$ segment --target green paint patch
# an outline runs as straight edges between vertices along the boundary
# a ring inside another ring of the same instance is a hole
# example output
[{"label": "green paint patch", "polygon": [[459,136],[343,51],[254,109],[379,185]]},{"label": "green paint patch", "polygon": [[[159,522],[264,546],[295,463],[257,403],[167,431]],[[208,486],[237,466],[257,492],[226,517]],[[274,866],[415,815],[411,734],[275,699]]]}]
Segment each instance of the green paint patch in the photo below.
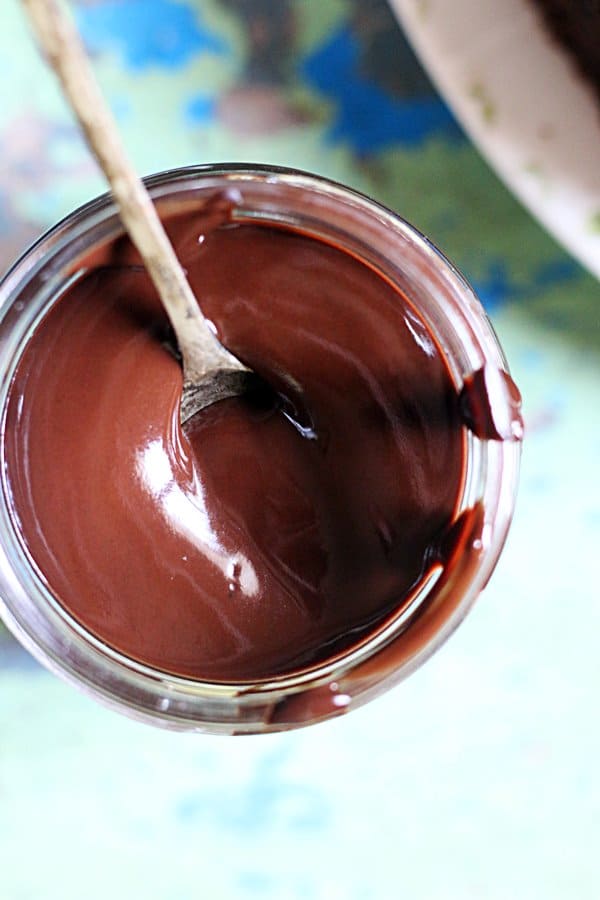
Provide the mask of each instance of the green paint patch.
[{"label": "green paint patch", "polygon": [[600,209],[593,214],[589,217],[588,222],[588,230],[593,234],[600,234]]},{"label": "green paint patch", "polygon": [[421,20],[422,21],[426,21],[429,15],[430,11],[430,0],[417,0],[417,12]]},{"label": "green paint patch", "polygon": [[377,155],[376,159],[363,163],[362,174],[367,181],[366,192],[393,208],[427,234],[472,278],[485,277],[490,256],[505,259],[511,280],[518,283],[531,283],[535,270],[562,257],[563,253],[552,238],[540,227],[499,180],[472,145],[467,142],[449,147],[443,140],[430,140],[417,151],[393,149]]},{"label": "green paint patch", "polygon": [[485,86],[482,82],[475,82],[470,86],[469,94],[477,103],[479,107],[481,116],[486,124],[491,124],[497,119],[497,109],[496,105],[491,98]]},{"label": "green paint patch", "polygon": [[297,25],[298,29],[296,38],[297,44],[296,54],[306,55],[317,47],[323,40],[325,36],[347,22],[352,12],[352,6],[349,0],[328,0],[324,3],[314,2],[296,4]]},{"label": "green paint patch", "polygon": [[538,160],[533,160],[528,163],[524,165],[524,171],[529,174],[539,177],[543,176],[544,172],[542,164]]}]

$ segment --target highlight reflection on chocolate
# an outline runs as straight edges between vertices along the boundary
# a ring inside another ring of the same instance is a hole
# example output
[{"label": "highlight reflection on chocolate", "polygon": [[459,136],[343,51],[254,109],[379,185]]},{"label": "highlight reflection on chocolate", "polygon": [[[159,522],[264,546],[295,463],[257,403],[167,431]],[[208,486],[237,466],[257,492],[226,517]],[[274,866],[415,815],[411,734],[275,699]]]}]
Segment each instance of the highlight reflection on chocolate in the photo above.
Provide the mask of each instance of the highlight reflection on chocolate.
[{"label": "highlight reflection on chocolate", "polygon": [[182,372],[171,351],[169,325],[133,250],[124,238],[104,248],[38,325],[20,361],[10,393],[5,432],[7,478],[15,521],[31,559],[58,601],[90,632],[127,656],[167,672],[208,681],[249,682],[293,672],[326,660],[363,640],[404,604],[411,591],[426,576],[432,552],[454,520],[465,464],[465,430],[458,395],[435,341],[410,301],[373,270],[344,251],[292,231],[264,225],[207,223],[190,212],[170,219],[169,230],[197,297],[225,345],[262,376],[269,388],[207,408],[182,430],[177,416]]}]

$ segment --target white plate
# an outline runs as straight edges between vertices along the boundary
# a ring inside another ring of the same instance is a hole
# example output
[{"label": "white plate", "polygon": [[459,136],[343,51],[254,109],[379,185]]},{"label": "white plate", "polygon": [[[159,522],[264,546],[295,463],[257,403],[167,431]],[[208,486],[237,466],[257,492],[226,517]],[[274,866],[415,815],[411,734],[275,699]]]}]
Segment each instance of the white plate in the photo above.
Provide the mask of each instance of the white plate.
[{"label": "white plate", "polygon": [[389,0],[426,69],[472,139],[514,193],[565,247],[600,278],[600,102],[577,72],[568,55],[549,36],[535,8],[525,0]]}]

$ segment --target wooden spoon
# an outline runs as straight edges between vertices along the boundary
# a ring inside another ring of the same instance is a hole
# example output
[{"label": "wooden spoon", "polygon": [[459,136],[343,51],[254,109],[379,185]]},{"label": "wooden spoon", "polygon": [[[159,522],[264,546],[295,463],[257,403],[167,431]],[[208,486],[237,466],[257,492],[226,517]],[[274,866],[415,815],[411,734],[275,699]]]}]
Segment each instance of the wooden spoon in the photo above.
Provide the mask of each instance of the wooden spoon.
[{"label": "wooden spoon", "polygon": [[31,22],[39,44],[61,84],[64,95],[82,128],[90,148],[109,183],[126,230],[137,249],[154,284],[174,330],[183,362],[183,390],[181,406],[182,423],[201,409],[218,400],[241,393],[254,374],[220,344],[202,313],[146,189],[126,155],[118,129],[93,73],[80,37],[73,23],[56,0],[21,0]]}]

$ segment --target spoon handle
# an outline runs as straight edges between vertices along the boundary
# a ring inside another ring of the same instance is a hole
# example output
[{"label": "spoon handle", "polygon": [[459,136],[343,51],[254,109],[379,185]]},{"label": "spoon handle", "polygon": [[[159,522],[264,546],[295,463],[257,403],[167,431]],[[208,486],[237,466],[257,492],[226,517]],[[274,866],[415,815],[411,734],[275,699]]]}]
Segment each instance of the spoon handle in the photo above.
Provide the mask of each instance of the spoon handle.
[{"label": "spoon handle", "polygon": [[116,123],[97,83],[75,25],[57,0],[21,0],[32,25],[38,42],[60,82],[64,94],[83,130],[90,148],[109,183],[126,230],[140,254],[172,324],[183,360],[184,380],[186,384],[201,380],[206,374],[218,369],[241,370],[246,368],[222,346],[211,331],[202,313],[146,189],[126,155]]}]

